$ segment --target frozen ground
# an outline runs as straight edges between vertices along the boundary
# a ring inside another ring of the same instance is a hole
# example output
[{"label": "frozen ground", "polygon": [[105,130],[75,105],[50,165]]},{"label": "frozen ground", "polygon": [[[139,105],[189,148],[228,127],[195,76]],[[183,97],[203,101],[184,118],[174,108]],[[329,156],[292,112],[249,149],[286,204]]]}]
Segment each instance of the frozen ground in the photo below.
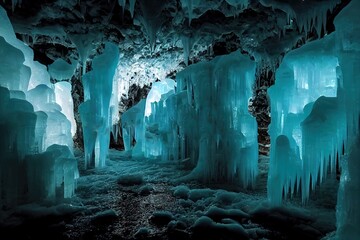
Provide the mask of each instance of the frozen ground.
[{"label": "frozen ground", "polygon": [[[48,202],[20,206],[16,209],[1,209],[0,214],[0,239],[141,239],[154,239],[158,240],[167,239],[277,239],[321,239],[335,230],[335,208],[336,202],[337,180],[333,177],[312,195],[308,205],[304,208],[300,208],[300,199],[295,198],[283,208],[271,209],[266,204],[266,186],[268,158],[260,158],[260,173],[255,190],[245,191],[235,186],[227,185],[213,185],[194,182],[182,182],[177,180],[189,172],[184,164],[164,163],[141,159],[128,158],[123,153],[112,150],[106,167],[99,170],[82,170],[75,197],[55,204]],[[81,170],[84,162],[83,157],[79,156]]]}]

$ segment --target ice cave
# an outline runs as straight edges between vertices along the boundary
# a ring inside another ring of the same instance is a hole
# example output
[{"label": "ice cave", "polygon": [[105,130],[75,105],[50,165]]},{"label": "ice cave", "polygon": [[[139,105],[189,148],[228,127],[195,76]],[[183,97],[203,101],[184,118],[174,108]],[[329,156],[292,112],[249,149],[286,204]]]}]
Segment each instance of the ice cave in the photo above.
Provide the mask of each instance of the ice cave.
[{"label": "ice cave", "polygon": [[138,239],[161,240],[239,240],[243,239],[296,240],[360,240],[360,0],[77,0],[1,0],[0,5],[0,240],[37,239],[72,240],[134,240]]}]

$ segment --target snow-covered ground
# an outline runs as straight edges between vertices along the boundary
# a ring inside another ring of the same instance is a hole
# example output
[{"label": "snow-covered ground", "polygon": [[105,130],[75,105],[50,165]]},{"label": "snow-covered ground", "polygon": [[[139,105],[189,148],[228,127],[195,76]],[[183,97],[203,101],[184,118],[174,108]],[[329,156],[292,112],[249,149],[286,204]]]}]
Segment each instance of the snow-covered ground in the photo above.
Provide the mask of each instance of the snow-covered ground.
[{"label": "snow-covered ground", "polygon": [[244,190],[236,186],[216,184],[207,184],[195,182],[181,182],[182,177],[189,173],[185,164],[170,162],[159,162],[151,160],[132,158],[127,157],[125,153],[111,150],[107,166],[101,169],[93,170],[81,170],[84,162],[83,157],[79,155],[80,171],[80,177],[77,185],[76,196],[71,199],[55,202],[46,202],[23,205],[15,209],[2,209],[0,217],[0,239],[188,239],[320,239],[335,230],[335,216],[336,194],[338,184],[336,179],[329,179],[318,191],[314,192],[307,206],[301,207],[301,200],[296,197],[292,200],[285,203],[284,207],[273,209],[268,207],[266,195],[266,186],[268,158],[260,157],[260,173],[255,190]]}]

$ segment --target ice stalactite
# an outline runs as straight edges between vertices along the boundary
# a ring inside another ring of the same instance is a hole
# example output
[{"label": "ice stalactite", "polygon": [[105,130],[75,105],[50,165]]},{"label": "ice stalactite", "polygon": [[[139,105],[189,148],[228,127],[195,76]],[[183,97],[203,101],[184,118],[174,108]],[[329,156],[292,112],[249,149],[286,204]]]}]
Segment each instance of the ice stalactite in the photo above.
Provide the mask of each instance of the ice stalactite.
[{"label": "ice stalactite", "polygon": [[195,42],[195,41],[194,37],[185,35],[181,37],[181,41],[183,46],[183,49],[184,61],[187,67],[189,64],[189,60],[192,49]]},{"label": "ice stalactite", "polygon": [[71,41],[75,44],[79,54],[80,59],[82,63],[82,72],[83,76],[86,73],[87,67],[86,63],[91,52],[94,48],[94,43],[99,37],[99,33],[89,33],[85,34],[70,34],[69,37]]},{"label": "ice stalactite", "polygon": [[32,49],[16,38],[11,24],[4,9],[0,7],[0,51],[2,56],[9,59],[0,65],[0,123],[1,135],[0,148],[2,155],[0,159],[0,205],[10,206],[29,201],[47,198],[52,200],[56,197],[70,197],[74,194],[75,180],[78,176],[77,167],[77,162],[72,153],[72,141],[70,129],[70,123],[61,112],[61,107],[56,103],[53,84],[50,83],[50,78],[45,66],[33,60],[34,54]]},{"label": "ice stalactite", "polygon": [[123,15],[124,13],[126,4],[126,0],[118,0],[118,3],[121,8],[122,6]]},{"label": "ice stalactite", "polygon": [[156,42],[157,34],[163,23],[163,18],[162,11],[166,2],[165,0],[142,0],[138,3],[140,4],[140,8],[142,12],[142,18],[140,18],[141,21],[144,28],[150,44],[151,50],[154,51]]},{"label": "ice stalactite", "polygon": [[242,10],[247,8],[249,4],[249,0],[226,0],[227,3],[235,8],[235,16],[239,14],[240,10],[241,12]]},{"label": "ice stalactite", "polygon": [[[135,8],[136,0],[128,0],[129,4],[129,9],[132,19],[134,16],[134,12]],[[120,6],[122,7],[123,15],[125,10],[127,0],[118,0],[119,7]]]},{"label": "ice stalactite", "polygon": [[322,31],[326,33],[327,12],[333,10],[337,4],[341,2],[340,0],[330,0],[325,3],[323,1],[315,2],[311,2],[312,4],[311,9],[308,5],[306,1],[292,1],[268,0],[260,0],[261,4],[267,7],[270,7],[281,10],[287,14],[287,20],[289,24],[292,19],[295,19],[300,32],[304,31],[305,34],[313,30],[314,28],[319,38],[320,38]]},{"label": "ice stalactite", "polygon": [[84,139],[85,157],[85,163],[86,167],[101,167],[105,166],[105,162],[108,150],[110,138],[110,127],[112,123],[112,118],[110,110],[110,102],[113,90],[113,81],[116,69],[119,59],[119,51],[117,46],[110,43],[106,43],[104,52],[93,60],[92,65],[93,70],[85,74],[82,79],[84,87],[85,102],[79,106],[79,110],[82,122]]},{"label": "ice stalactite", "polygon": [[[272,119],[269,130],[270,135],[273,142],[271,146],[270,166],[268,184],[269,199],[273,205],[281,205],[283,188],[286,194],[289,187],[292,194],[296,189],[295,182],[299,182],[299,175],[301,171],[301,186],[303,202],[307,201],[310,191],[310,181],[312,180],[311,189],[314,189],[320,173],[320,183],[326,175],[330,161],[330,166],[335,167],[336,155],[342,148],[342,144],[346,136],[346,131],[343,125],[344,117],[339,105],[340,101],[337,97],[339,92],[338,85],[339,81],[338,60],[333,50],[335,35],[330,35],[323,39],[312,42],[286,55],[276,74],[276,83],[268,91],[271,101],[271,115]],[[279,140],[287,138],[290,153],[287,160],[276,150],[281,148],[278,144],[284,145],[285,141]],[[319,132],[315,130],[320,125],[324,128],[321,135],[313,136]],[[296,171],[289,171],[295,166],[300,168]],[[278,192],[277,196],[271,194]],[[279,165],[279,161],[284,164]]]},{"label": "ice stalactite", "polygon": [[195,7],[196,9],[197,5],[199,5],[201,0],[181,0],[181,4],[183,9],[185,10],[186,9],[188,15],[189,25],[190,25],[193,18],[193,11]]},{"label": "ice stalactite", "polygon": [[[23,0],[11,0],[11,5],[13,13],[14,12],[16,7],[21,7],[22,1]],[[6,2],[6,0],[2,0],[5,2]]]},{"label": "ice stalactite", "polygon": [[134,16],[134,12],[135,8],[136,0],[129,0],[129,6],[130,12],[132,19]]},{"label": "ice stalactite", "polygon": [[360,94],[360,75],[359,71],[360,67],[360,28],[359,24],[360,18],[359,12],[360,6],[360,1],[351,1],[338,15],[335,19],[336,46],[339,57],[339,61],[343,76],[342,83],[344,91],[342,99],[346,113],[347,127],[347,138],[349,153],[342,161],[342,168],[340,184],[338,195],[337,210],[337,239],[349,239],[354,240],[359,238],[360,232],[358,227],[360,224],[360,211],[359,207],[360,185],[360,155],[359,151],[360,147],[359,138]]},{"label": "ice stalactite", "polygon": [[76,61],[72,61],[71,64],[67,63],[67,62],[60,58],[56,60],[48,67],[50,75],[52,78],[58,80],[56,81],[70,80],[74,74],[77,67],[77,63]]}]

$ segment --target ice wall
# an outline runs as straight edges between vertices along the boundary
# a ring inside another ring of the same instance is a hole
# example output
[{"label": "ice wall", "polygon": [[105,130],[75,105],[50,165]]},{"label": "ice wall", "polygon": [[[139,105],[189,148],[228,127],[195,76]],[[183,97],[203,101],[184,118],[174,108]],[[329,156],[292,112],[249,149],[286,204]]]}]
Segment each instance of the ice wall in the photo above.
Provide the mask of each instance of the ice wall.
[{"label": "ice wall", "polygon": [[[346,135],[346,131],[343,125],[344,117],[342,109],[339,105],[341,100],[337,99],[339,79],[338,59],[334,51],[335,35],[330,35],[325,38],[309,43],[302,47],[287,54],[276,73],[276,84],[269,88],[268,92],[271,100],[271,115],[272,119],[269,131],[273,143],[271,147],[270,160],[270,166],[268,182],[269,198],[272,204],[276,205],[281,204],[283,188],[286,194],[289,187],[292,194],[298,186],[293,185],[301,178],[302,186],[302,197],[304,202],[308,199],[310,190],[310,179],[312,179],[312,190],[315,186],[319,177],[321,182],[326,175],[329,165],[334,170],[337,152],[340,150]],[[290,145],[286,147],[288,154],[281,155],[278,149],[284,148],[285,142]],[[294,165],[299,168],[295,172]],[[287,161],[283,158],[287,156]]]},{"label": "ice wall", "polygon": [[360,92],[360,76],[359,72],[360,66],[360,24],[359,26],[360,17],[359,13],[360,5],[360,1],[351,1],[338,15],[335,19],[334,24],[335,24],[336,44],[340,65],[342,72],[344,93],[342,99],[346,113],[347,137],[347,146],[349,154],[342,163],[341,177],[338,195],[337,214],[337,239],[359,239],[360,235],[359,229],[360,221],[359,197],[360,195],[360,165],[359,150],[360,146],[359,139]]},{"label": "ice wall", "polygon": [[[70,123],[61,112],[61,107],[56,103],[54,91],[46,67],[37,62],[33,61],[33,50],[17,39],[4,9],[0,7],[0,53],[7,60],[0,65],[0,139],[0,206],[12,206],[20,203],[47,198],[52,199],[56,197],[70,197],[74,194],[75,180],[78,176],[77,169],[77,162],[72,153],[72,140],[70,132]],[[59,151],[67,153],[60,158],[54,153]]]},{"label": "ice wall", "polygon": [[115,72],[119,59],[119,51],[117,46],[110,43],[106,43],[104,52],[93,60],[92,65],[93,70],[87,73],[83,77],[83,81],[85,101],[79,107],[80,116],[83,124],[84,143],[85,153],[85,163],[86,167],[100,167],[105,166],[105,162],[108,150],[110,138],[110,129],[112,122],[110,108],[110,104],[113,88],[113,80]]}]

